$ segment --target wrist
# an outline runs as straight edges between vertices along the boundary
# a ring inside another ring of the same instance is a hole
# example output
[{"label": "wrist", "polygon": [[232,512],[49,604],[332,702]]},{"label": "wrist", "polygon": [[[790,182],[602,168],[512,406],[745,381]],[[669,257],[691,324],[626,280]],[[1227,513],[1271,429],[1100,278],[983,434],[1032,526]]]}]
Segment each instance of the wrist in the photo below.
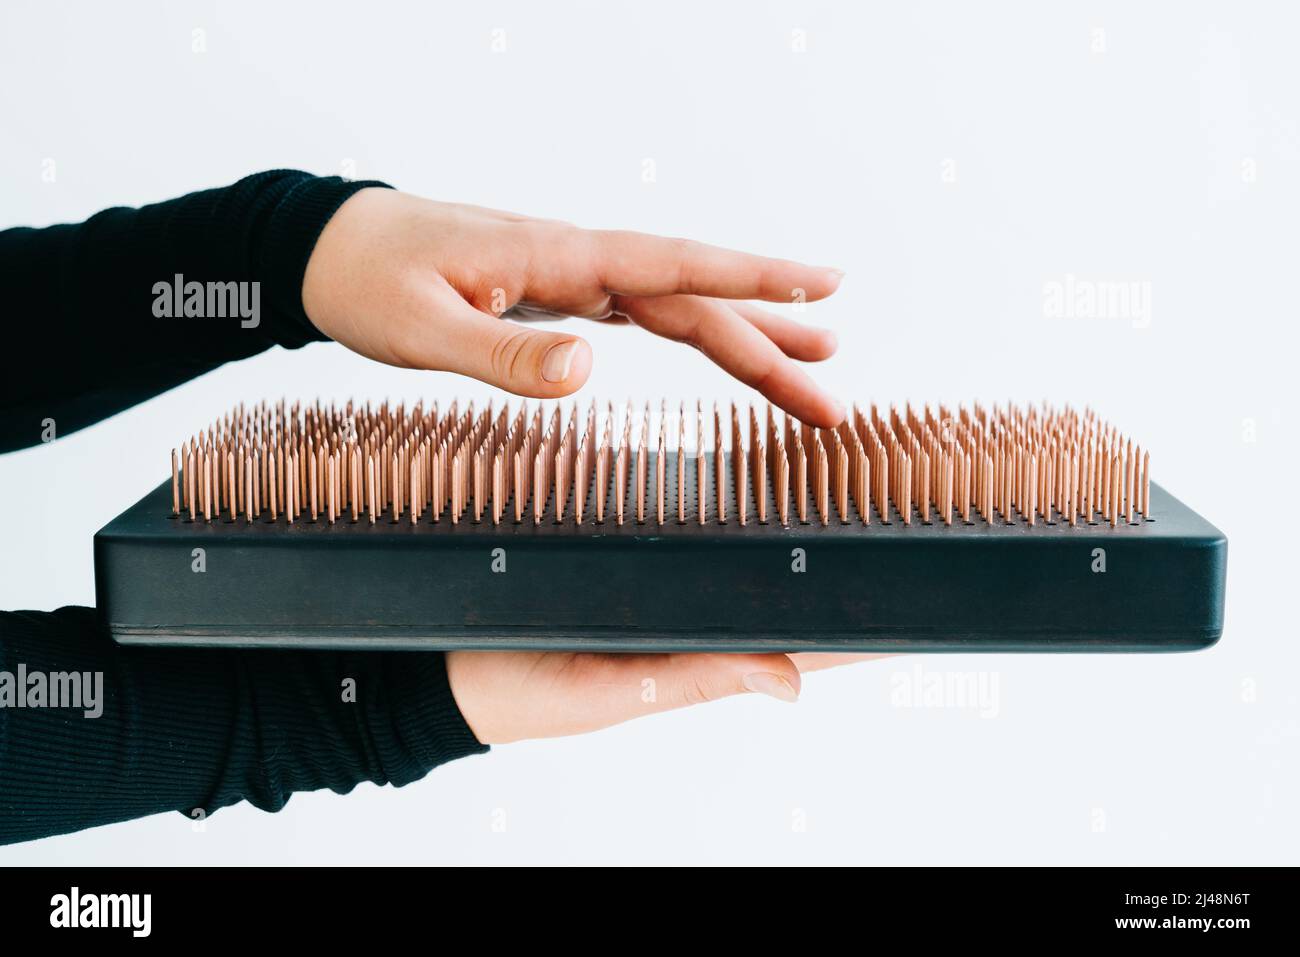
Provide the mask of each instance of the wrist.
[{"label": "wrist", "polygon": [[290,197],[292,204],[285,216],[296,236],[285,244],[285,255],[294,259],[291,265],[298,279],[299,299],[291,305],[303,322],[317,337],[334,338],[330,331],[332,314],[348,282],[356,279],[347,274],[356,267],[351,265],[357,208],[368,206],[371,196],[391,193],[392,187],[376,181],[349,182],[336,177],[314,179],[299,197]]}]

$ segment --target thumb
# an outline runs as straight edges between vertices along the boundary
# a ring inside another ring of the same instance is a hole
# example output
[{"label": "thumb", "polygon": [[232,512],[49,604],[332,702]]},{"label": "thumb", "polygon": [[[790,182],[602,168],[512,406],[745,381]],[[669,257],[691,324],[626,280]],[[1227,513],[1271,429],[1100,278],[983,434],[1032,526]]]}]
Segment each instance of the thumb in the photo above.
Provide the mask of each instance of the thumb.
[{"label": "thumb", "polygon": [[[623,667],[641,677],[639,687],[652,689],[652,695],[643,695],[639,713],[665,711],[747,693],[759,693],[791,703],[797,701],[801,685],[800,673],[789,657],[783,654],[712,654],[691,653],[648,656],[630,656],[624,660]],[[646,677],[654,681],[647,686]]]},{"label": "thumb", "polygon": [[676,654],[583,654],[571,656],[560,683],[548,683],[543,730],[531,729],[518,737],[558,736],[589,732],[648,715],[748,693],[760,693],[791,703],[797,700],[801,674],[787,655],[779,654],[680,653]]},{"label": "thumb", "polygon": [[669,675],[674,684],[669,687],[670,698],[685,704],[694,704],[742,693],[759,693],[790,703],[797,702],[801,686],[800,672],[788,656],[783,654],[755,655],[720,654],[679,656],[684,661],[679,673]]},{"label": "thumb", "polygon": [[496,386],[518,395],[539,398],[556,398],[576,392],[586,381],[593,363],[589,344],[577,336],[528,328],[481,312],[452,291],[447,291],[438,307],[451,321],[440,325],[443,341],[438,348],[443,355],[440,367]]}]

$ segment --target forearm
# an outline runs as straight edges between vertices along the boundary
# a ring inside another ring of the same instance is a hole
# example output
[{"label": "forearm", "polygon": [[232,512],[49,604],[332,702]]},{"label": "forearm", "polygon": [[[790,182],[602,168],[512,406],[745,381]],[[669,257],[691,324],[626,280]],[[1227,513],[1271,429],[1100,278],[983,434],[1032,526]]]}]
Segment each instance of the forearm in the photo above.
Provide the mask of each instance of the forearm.
[{"label": "forearm", "polygon": [[[170,810],[209,813],[244,799],[267,811],[280,810],[293,792],[329,788],[342,794],[363,781],[399,786],[417,780],[437,764],[485,750],[466,725],[448,685],[443,655],[436,653],[355,653],[133,649],[115,645],[101,629],[91,608],[64,608],[52,613],[0,613],[0,843],[28,840]],[[84,695],[78,708],[55,696],[50,675],[79,674]],[[36,706],[35,687],[45,681],[44,703]],[[100,700],[90,701],[97,679],[101,682]],[[21,672],[27,687],[16,687]]]},{"label": "forearm", "polygon": [[[49,419],[59,436],[88,425],[233,360],[252,356],[276,344],[291,348],[326,338],[309,322],[301,304],[304,270],[321,230],[339,206],[359,189],[382,184],[349,182],[292,171],[272,171],[249,176],[232,185],[134,209],[114,207],[78,224],[0,231],[0,296],[4,296],[6,345],[0,382],[0,452],[38,443]],[[206,292],[197,300],[187,294],[186,283],[200,283]]]}]

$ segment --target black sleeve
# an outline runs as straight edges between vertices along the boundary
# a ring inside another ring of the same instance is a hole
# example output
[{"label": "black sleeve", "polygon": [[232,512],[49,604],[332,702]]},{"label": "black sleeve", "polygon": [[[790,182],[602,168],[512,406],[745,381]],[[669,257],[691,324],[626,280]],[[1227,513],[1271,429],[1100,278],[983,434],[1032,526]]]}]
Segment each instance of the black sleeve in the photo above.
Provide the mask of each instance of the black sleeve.
[{"label": "black sleeve", "polygon": [[[0,230],[0,324],[0,453],[40,442],[49,419],[60,436],[107,417],[235,359],[250,357],[276,344],[290,348],[325,339],[309,322],[300,300],[306,264],[323,226],[344,201],[362,188],[386,184],[313,176],[299,171],[281,170],[253,174],[228,187],[202,191],[137,209],[112,207],[79,224]],[[240,315],[195,317],[157,315],[158,283],[173,286],[186,283],[259,283],[256,325]]]},{"label": "black sleeve", "polygon": [[355,653],[126,648],[115,644],[99,627],[93,608],[67,607],[51,613],[0,613],[0,844],[27,840],[177,809],[197,818],[244,799],[269,812],[282,808],[293,792],[328,788],[343,794],[362,781],[400,785],[415,781],[442,762],[484,751],[459,712],[447,681],[443,654],[419,652]]},{"label": "black sleeve", "polygon": [[[363,780],[402,786],[447,760],[484,751],[455,706],[441,654],[123,649],[111,641],[90,608],[65,608],[52,613],[0,613],[0,843],[26,840],[169,810],[207,813],[242,800],[277,811],[294,791],[328,788],[344,793]],[[40,442],[44,419],[54,419],[58,435],[85,426],[234,359],[250,356],[276,344],[292,348],[320,338],[302,310],[301,287],[308,257],[325,223],[348,197],[368,184],[277,170],[142,209],[110,209],[80,224],[0,231],[0,293],[4,303],[0,375],[0,452]],[[259,282],[260,320],[155,316],[155,286],[181,275],[185,282]],[[82,706],[64,707],[74,689]]]}]

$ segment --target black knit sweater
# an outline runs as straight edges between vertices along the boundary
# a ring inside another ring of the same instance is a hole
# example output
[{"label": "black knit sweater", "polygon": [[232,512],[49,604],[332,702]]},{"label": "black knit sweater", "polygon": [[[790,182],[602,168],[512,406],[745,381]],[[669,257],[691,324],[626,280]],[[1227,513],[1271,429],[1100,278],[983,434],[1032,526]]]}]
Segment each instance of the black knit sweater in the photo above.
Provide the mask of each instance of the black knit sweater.
[{"label": "black knit sweater", "polygon": [[[102,629],[93,609],[70,607],[50,613],[0,611],[0,843],[22,841],[173,809],[198,817],[244,799],[265,810],[279,810],[293,792],[328,788],[344,793],[362,781],[406,785],[445,761],[488,750],[475,739],[454,702],[441,653],[349,653],[119,648]],[[345,182],[290,170],[251,175],[235,184],[136,209],[111,208],[80,224],[0,231],[0,298],[6,308],[4,376],[0,378],[0,452],[40,443],[46,419],[54,419],[59,436],[93,423],[224,364],[278,345],[293,348],[325,338],[312,326],[301,305],[302,282],[308,258],[325,223],[354,191],[380,183]],[[261,282],[260,323],[250,328],[239,319],[171,319],[154,317],[154,286],[179,274],[188,282]],[[103,673],[102,715],[87,718],[83,709],[16,706],[20,673],[31,683],[58,672]]]}]

